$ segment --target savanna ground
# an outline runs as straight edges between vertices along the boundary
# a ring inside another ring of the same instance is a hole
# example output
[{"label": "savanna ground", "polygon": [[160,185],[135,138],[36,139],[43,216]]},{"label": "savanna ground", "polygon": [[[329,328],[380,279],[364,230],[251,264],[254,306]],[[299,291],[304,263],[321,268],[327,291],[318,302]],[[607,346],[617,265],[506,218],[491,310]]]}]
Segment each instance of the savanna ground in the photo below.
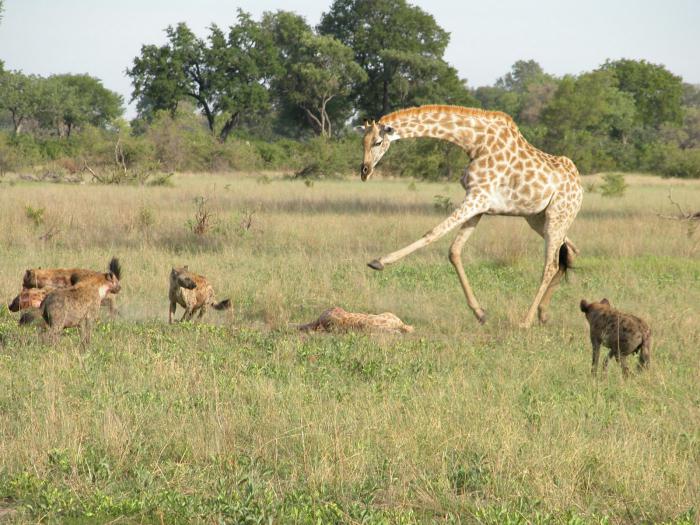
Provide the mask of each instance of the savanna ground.
[{"label": "savanna ground", "polygon": [[[124,266],[119,319],[99,325],[87,349],[71,330],[55,348],[40,344],[34,328],[20,329],[5,306],[0,312],[0,522],[123,523],[257,522],[294,523],[697,523],[700,498],[700,289],[699,230],[690,238],[685,223],[659,218],[656,213],[674,213],[666,192],[688,209],[700,210],[700,184],[637,176],[621,199],[588,193],[570,235],[583,252],[570,279],[554,296],[550,324],[523,331],[516,327],[532,298],[541,273],[542,242],[520,218],[484,218],[464,251],[467,273],[490,319],[481,327],[468,310],[447,256],[448,238],[377,274],[365,262],[413,241],[446,215],[434,203],[458,202],[463,192],[458,184],[378,180],[317,181],[312,185],[273,176],[176,175],[173,187],[83,186],[2,181],[0,190],[0,296],[7,302],[16,294],[27,267],[79,266],[104,268],[112,254],[120,257]],[[579,300],[604,298],[649,320],[655,337],[651,371],[623,381],[617,364],[598,382],[590,379],[590,346]],[[232,297],[231,313],[209,312],[204,324],[167,325],[167,283],[170,266],[185,264],[210,278],[219,298]],[[417,329],[411,336],[299,335],[292,324],[310,321],[332,304],[359,311],[392,311]],[[201,237],[191,232],[197,195],[215,215],[211,230]]]}]

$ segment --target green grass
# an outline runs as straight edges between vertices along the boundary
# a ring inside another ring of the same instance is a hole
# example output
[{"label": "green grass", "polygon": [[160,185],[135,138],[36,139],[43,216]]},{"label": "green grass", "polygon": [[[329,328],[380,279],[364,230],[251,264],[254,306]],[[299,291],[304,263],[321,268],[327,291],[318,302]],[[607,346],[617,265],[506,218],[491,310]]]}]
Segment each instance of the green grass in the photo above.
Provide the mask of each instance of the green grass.
[{"label": "green grass", "polygon": [[[252,177],[176,175],[172,187],[107,187],[17,183],[0,185],[0,294],[9,301],[19,288],[24,269],[36,266],[105,266],[111,254],[120,256],[124,267],[119,320],[98,325],[90,347],[82,349],[76,332],[69,331],[54,348],[41,344],[33,328],[20,328],[5,307],[0,312],[0,522],[121,523],[424,523],[697,523],[700,496],[700,370],[697,350],[700,345],[700,267],[697,238],[688,237],[683,224],[658,218],[656,213],[671,213],[665,180],[628,176],[629,188],[619,200],[588,194],[570,235],[583,252],[570,279],[554,296],[550,324],[522,331],[516,327],[533,297],[541,269],[542,242],[521,219],[485,218],[465,250],[466,272],[490,319],[481,327],[468,310],[447,256],[448,239],[378,273],[365,267],[367,261],[409,243],[442,219],[432,202],[437,193],[459,202],[460,186],[399,181],[318,181],[311,187],[269,176],[267,185]],[[609,301],[650,321],[655,338],[651,370],[624,382],[616,365],[598,382],[589,378],[590,346],[578,302],[582,297]],[[205,324],[167,325],[167,282],[170,266],[185,264],[209,277],[220,298],[231,297],[235,308],[231,314],[208,313]],[[417,330],[404,336],[300,335],[292,324],[309,321],[330,305],[366,312],[393,311]],[[196,236],[188,227],[198,194],[208,196],[218,225],[207,236]],[[700,184],[673,184],[674,198],[690,209],[700,204]],[[22,213],[26,205],[46,209],[40,227]],[[61,232],[46,241],[37,238],[51,226]],[[253,210],[250,228],[241,225]]]}]

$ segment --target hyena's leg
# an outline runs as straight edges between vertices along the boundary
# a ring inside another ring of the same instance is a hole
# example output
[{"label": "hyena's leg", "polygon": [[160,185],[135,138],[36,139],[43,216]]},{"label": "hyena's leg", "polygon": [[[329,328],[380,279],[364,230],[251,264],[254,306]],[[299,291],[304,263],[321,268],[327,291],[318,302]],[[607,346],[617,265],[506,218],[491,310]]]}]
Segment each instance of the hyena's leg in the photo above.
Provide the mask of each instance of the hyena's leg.
[{"label": "hyena's leg", "polygon": [[103,299],[103,303],[108,307],[109,313],[110,318],[113,320],[117,317],[118,313],[118,309],[116,303],[116,295],[110,293]]},{"label": "hyena's leg", "polygon": [[176,311],[177,304],[178,303],[170,301],[169,312],[169,324],[172,324],[173,320],[173,315],[174,315]]},{"label": "hyena's leg", "polygon": [[606,356],[603,362],[603,371],[607,376],[607,372],[608,362],[611,358],[617,358],[616,352],[615,351],[611,349]]},{"label": "hyena's leg", "polygon": [[199,310],[198,316],[197,319],[200,320],[201,320],[206,311],[206,305],[202,305]]},{"label": "hyena's leg", "polygon": [[651,335],[647,335],[644,339],[641,347],[639,353],[639,358],[638,369],[644,369],[650,367],[651,342]]},{"label": "hyena's leg", "polygon": [[627,378],[629,375],[629,369],[627,365],[627,356],[623,354],[620,354],[619,359],[620,365],[622,369],[623,377]]},{"label": "hyena's leg", "polygon": [[180,321],[181,322],[192,319],[191,318],[193,313],[193,311],[191,307],[186,307],[185,311]]},{"label": "hyena's leg", "polygon": [[79,330],[81,338],[81,343],[85,346],[89,345],[91,340],[91,335],[93,323],[92,319],[89,317],[87,317],[82,320],[79,327]]},{"label": "hyena's leg", "polygon": [[[600,350],[600,341],[596,339],[592,339],[592,364],[591,373],[594,377],[597,376],[597,372],[599,360]],[[606,357],[604,366],[607,367],[607,359]]]}]

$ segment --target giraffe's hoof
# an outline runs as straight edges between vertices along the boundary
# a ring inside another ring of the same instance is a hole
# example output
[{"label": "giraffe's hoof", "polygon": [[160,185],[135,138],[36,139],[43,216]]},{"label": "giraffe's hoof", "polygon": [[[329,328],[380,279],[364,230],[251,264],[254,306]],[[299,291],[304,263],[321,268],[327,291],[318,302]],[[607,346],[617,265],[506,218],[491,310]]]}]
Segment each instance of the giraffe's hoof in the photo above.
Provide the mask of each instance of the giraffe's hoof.
[{"label": "giraffe's hoof", "polygon": [[486,323],[487,319],[486,313],[483,311],[481,311],[481,313],[477,315],[478,322],[482,325],[483,325]]},{"label": "giraffe's hoof", "polygon": [[384,265],[378,260],[376,259],[368,263],[368,266],[373,269],[376,270],[380,271],[384,269]]}]

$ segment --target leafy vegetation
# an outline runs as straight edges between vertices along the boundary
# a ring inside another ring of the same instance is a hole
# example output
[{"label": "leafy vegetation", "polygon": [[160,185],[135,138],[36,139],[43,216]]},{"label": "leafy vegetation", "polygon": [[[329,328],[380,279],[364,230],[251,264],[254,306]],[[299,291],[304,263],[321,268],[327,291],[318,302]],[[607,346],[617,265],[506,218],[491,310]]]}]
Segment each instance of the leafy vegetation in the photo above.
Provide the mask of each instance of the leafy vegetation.
[{"label": "leafy vegetation", "polygon": [[[601,171],[644,171],[685,178],[700,177],[700,88],[686,83],[662,65],[642,60],[608,60],[593,71],[559,77],[549,74],[534,60],[519,60],[492,86],[470,87],[443,58],[450,36],[427,11],[402,0],[335,0],[313,28],[300,15],[287,11],[267,12],[257,21],[241,10],[228,28],[211,25],[205,37],[197,35],[184,23],[165,28],[166,41],[163,45],[144,44],[129,68],[138,115],[130,124],[121,120],[123,100],[89,75],[56,74],[45,78],[0,69],[0,172],[47,169],[47,164],[110,165],[117,141],[122,145],[128,169],[147,171],[189,170],[196,171],[280,169],[307,177],[333,176],[355,170],[358,163],[357,147],[348,149],[350,125],[365,118],[374,119],[399,108],[429,103],[456,104],[505,111],[514,117],[528,140],[549,153],[569,156],[583,174]],[[381,168],[392,175],[455,180],[469,160],[451,144],[423,141],[392,149]],[[329,143],[321,148],[315,140],[319,136]],[[320,148],[324,161],[315,156]]]}]

